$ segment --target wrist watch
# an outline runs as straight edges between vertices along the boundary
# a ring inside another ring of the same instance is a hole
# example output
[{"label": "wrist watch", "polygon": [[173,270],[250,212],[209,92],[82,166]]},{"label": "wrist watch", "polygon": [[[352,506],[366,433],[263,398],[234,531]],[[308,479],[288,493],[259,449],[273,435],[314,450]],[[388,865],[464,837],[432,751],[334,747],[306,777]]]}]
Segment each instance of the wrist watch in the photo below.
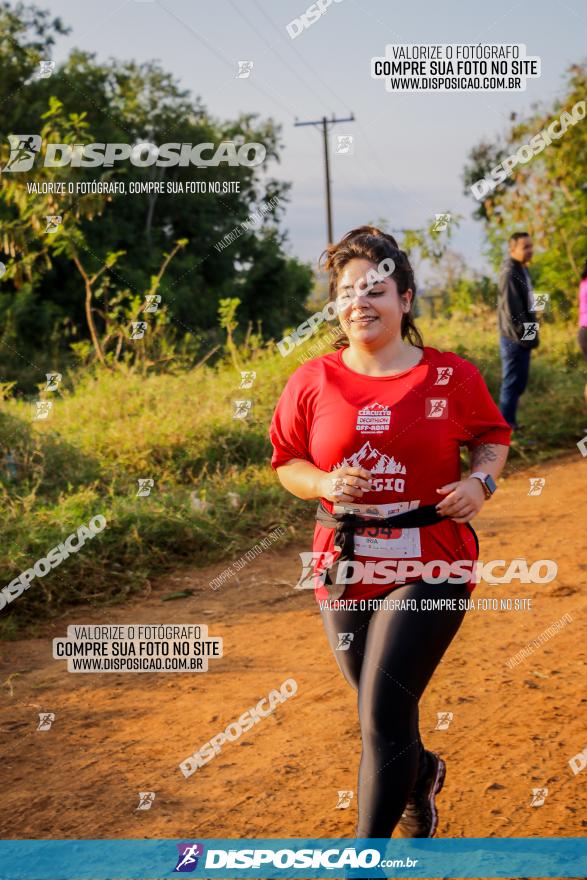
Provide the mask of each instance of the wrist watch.
[{"label": "wrist watch", "polygon": [[483,472],[475,472],[470,475],[470,478],[478,479],[482,484],[486,500],[492,497],[497,487],[495,482],[491,475]]}]

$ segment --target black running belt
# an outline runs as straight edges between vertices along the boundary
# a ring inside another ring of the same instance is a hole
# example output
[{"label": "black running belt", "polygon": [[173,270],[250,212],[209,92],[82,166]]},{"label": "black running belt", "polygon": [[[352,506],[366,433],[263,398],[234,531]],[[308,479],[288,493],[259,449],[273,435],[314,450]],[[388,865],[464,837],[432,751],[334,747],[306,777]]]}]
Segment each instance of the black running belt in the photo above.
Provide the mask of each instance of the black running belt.
[{"label": "black running belt", "polygon": [[431,526],[447,518],[437,512],[436,505],[426,505],[386,517],[369,518],[349,513],[342,513],[334,514],[329,512],[320,500],[317,510],[316,520],[321,526],[334,529],[334,549],[341,552],[338,561],[354,560],[354,532],[357,527],[398,528],[415,528]]}]

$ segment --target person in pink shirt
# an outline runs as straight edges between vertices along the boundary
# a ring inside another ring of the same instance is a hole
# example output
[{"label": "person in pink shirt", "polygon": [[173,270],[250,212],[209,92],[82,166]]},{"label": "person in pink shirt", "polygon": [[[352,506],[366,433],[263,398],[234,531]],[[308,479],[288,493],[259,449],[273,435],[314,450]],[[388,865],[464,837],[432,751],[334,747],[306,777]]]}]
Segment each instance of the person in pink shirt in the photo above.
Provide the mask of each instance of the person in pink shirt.
[{"label": "person in pink shirt", "polygon": [[[579,289],[579,322],[578,343],[585,358],[587,361],[587,259],[582,269],[581,281]],[[587,383],[584,392],[585,401],[587,404]]]}]

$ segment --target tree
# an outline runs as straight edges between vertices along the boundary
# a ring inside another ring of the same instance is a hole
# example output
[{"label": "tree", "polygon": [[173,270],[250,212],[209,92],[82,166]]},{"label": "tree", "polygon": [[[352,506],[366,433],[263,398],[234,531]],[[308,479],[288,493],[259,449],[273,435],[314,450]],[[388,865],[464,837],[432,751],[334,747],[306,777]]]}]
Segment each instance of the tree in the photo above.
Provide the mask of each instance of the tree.
[{"label": "tree", "polygon": [[[76,50],[44,80],[34,74],[40,60],[49,57],[52,43],[65,31],[63,24],[30,6],[18,5],[13,11],[5,2],[0,7],[0,26],[9,36],[0,53],[0,101],[3,107],[3,139],[0,161],[3,167],[8,157],[7,135],[14,132],[35,132],[60,143],[191,143],[237,141],[263,143],[268,155],[263,167],[137,167],[126,162],[111,168],[46,168],[38,161],[31,172],[0,175],[0,258],[8,267],[0,291],[0,327],[11,327],[21,346],[39,347],[61,327],[62,345],[91,336],[94,345],[107,330],[109,287],[127,291],[129,298],[147,291],[163,257],[180,240],[188,243],[176,253],[160,288],[161,301],[176,332],[208,340],[211,347],[218,337],[217,304],[237,288],[244,316],[258,318],[276,335],[294,308],[292,297],[300,309],[311,287],[307,269],[284,254],[285,236],[279,230],[289,187],[266,172],[281,150],[279,130],[275,123],[246,113],[226,122],[213,118],[199,97],[192,97],[157,62],[111,61],[100,65],[93,54]],[[27,181],[86,181],[96,180],[178,183],[197,180],[238,185],[234,192],[192,194],[184,192],[96,197],[28,196]],[[275,207],[256,228],[250,228],[231,245],[218,252],[214,245],[243,225],[258,206],[273,199]],[[79,267],[105,291],[93,332],[88,319],[88,291]],[[54,236],[45,236],[40,222],[47,213],[64,216],[63,228]],[[259,294],[268,298],[270,285],[272,316],[260,315]],[[109,255],[123,253],[125,262],[109,262]]]},{"label": "tree", "polygon": [[[489,255],[496,269],[506,251],[506,241],[515,230],[527,230],[535,241],[535,285],[550,293],[553,311],[566,316],[576,311],[576,291],[582,265],[587,255],[587,123],[579,120],[574,124],[568,124],[560,139],[554,139],[528,161],[516,164],[510,176],[486,195],[474,213],[485,225]],[[584,114],[587,89],[587,63],[573,65],[568,71],[565,96],[548,107],[535,107],[527,118],[520,120],[515,119],[499,143],[493,147],[481,143],[472,150],[464,173],[465,191],[470,195],[470,185],[483,177],[504,158],[516,152],[520,146],[531,143],[531,139],[582,101]],[[558,122],[554,130],[560,131]]]}]

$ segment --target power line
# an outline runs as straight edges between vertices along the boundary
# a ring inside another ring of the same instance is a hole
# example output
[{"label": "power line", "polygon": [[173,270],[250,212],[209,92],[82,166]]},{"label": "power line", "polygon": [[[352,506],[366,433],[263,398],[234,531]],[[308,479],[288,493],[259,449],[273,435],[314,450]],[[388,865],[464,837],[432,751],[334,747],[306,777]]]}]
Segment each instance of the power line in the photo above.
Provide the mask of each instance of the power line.
[{"label": "power line", "polygon": [[320,120],[300,122],[297,121],[293,124],[297,127],[310,125],[322,128],[324,153],[325,187],[327,218],[327,244],[330,244],[333,240],[332,208],[330,175],[329,160],[329,149],[328,136],[329,126],[331,127],[338,123],[349,122],[354,122],[354,113],[348,118],[338,119],[333,116],[329,119],[325,116]]}]

